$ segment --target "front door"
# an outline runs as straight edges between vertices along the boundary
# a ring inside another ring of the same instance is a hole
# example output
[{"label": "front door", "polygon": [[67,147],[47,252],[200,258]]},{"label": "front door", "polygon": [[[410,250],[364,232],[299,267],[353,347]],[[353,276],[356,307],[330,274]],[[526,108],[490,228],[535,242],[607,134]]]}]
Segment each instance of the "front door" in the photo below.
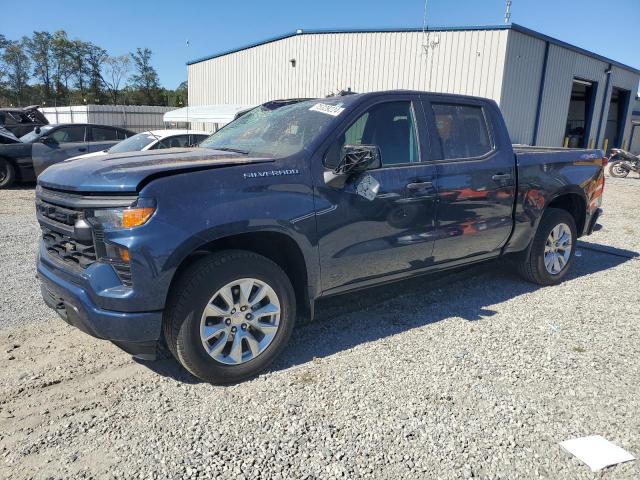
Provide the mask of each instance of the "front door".
[{"label": "front door", "polygon": [[32,157],[35,171],[38,176],[46,168],[69,158],[87,153],[87,142],[85,139],[86,127],[81,125],[79,126],[70,125],[56,128],[50,132],[38,142],[34,143],[32,149]]},{"label": "front door", "polygon": [[504,145],[504,138],[491,128],[499,112],[490,109],[486,103],[469,99],[458,101],[425,101],[425,112],[432,128],[437,159],[438,211],[434,250],[434,261],[440,263],[485,254],[497,253],[508,239],[513,226],[512,213],[515,196],[516,169],[514,156],[510,145]]},{"label": "front door", "polygon": [[[354,112],[327,153],[328,157],[338,157],[343,145],[375,145],[380,149],[382,167],[349,178],[344,186],[335,187],[326,184],[320,178],[317,182],[316,203],[323,290],[347,289],[351,286],[392,274],[402,274],[431,263],[436,198],[434,185],[435,166],[422,161],[430,158],[422,106],[410,95],[402,95],[382,102],[373,100]],[[376,190],[375,195],[366,195],[364,186]],[[337,158],[325,158],[326,164],[335,165]]]}]

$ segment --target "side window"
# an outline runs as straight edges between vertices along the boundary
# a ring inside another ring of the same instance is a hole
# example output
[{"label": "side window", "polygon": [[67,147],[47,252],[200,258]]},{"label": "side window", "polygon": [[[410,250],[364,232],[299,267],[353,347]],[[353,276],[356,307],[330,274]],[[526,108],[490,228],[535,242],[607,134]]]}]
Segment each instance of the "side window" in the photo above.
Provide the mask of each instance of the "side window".
[{"label": "side window", "polygon": [[409,101],[400,101],[379,104],[374,106],[358,118],[347,130],[339,141],[338,153],[344,145],[357,145],[366,144],[379,146],[383,165],[390,165],[411,163],[420,161],[417,142],[415,118],[413,114],[413,110]]},{"label": "side window", "polygon": [[117,135],[115,129],[108,128],[92,127],[92,141],[100,142],[101,141],[112,141],[117,140]]},{"label": "side window", "polygon": [[160,140],[152,149],[176,148],[185,147],[189,146],[189,135],[178,135],[170,137]]},{"label": "side window", "polygon": [[209,136],[204,134],[201,135],[197,134],[191,136],[191,140],[190,145],[195,146],[199,145],[199,143],[206,139]]},{"label": "side window", "polygon": [[432,107],[435,117],[437,135],[441,145],[444,159],[454,159],[478,157],[489,153],[493,147],[486,119],[482,108],[478,106],[440,103],[433,103]]},{"label": "side window", "polygon": [[125,139],[131,137],[133,134],[125,130],[119,129],[117,129],[117,139]]},{"label": "side window", "polygon": [[84,142],[85,134],[85,126],[71,126],[69,127],[62,127],[54,131],[49,137],[54,139],[59,143],[65,143],[69,142],[73,143],[78,142]]}]

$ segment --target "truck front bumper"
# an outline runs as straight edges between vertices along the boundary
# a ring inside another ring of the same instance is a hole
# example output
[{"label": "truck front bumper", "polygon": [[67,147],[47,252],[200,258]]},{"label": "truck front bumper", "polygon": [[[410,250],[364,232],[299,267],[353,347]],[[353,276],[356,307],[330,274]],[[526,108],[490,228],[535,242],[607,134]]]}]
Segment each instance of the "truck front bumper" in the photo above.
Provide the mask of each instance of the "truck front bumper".
[{"label": "truck front bumper", "polygon": [[96,338],[109,340],[127,352],[139,358],[151,360],[156,358],[158,340],[161,338],[162,311],[142,312],[120,312],[102,309],[95,305],[87,292],[82,286],[74,284],[58,275],[39,258],[37,267],[38,277],[41,282],[41,290],[45,303],[59,314],[67,323]]}]

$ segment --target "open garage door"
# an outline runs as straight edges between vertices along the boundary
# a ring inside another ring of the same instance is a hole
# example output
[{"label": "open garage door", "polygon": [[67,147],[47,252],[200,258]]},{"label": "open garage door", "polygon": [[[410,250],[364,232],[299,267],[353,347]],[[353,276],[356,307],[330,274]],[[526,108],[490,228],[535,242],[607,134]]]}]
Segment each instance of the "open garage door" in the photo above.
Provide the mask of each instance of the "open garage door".
[{"label": "open garage door", "polygon": [[596,89],[594,82],[574,78],[573,83],[565,132],[565,139],[564,143],[566,147],[577,148],[584,148],[589,146],[589,135],[593,115]]},{"label": "open garage door", "polygon": [[623,145],[623,138],[625,123],[630,97],[630,92],[613,86],[611,94],[609,109],[606,126],[604,140],[607,149],[614,148],[627,148],[627,145]]}]

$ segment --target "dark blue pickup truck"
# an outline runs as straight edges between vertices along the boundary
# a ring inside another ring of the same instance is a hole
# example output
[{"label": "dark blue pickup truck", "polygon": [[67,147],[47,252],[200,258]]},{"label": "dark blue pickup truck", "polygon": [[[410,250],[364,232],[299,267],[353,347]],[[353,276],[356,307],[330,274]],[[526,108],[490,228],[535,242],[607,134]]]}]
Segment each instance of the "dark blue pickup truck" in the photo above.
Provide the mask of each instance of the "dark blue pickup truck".
[{"label": "dark blue pickup truck", "polygon": [[274,101],[255,108],[208,138],[199,148],[142,152],[62,162],[47,169],[38,179],[37,216],[43,232],[37,267],[45,302],[71,324],[96,337],[111,340],[126,351],[142,358],[153,358],[164,343],[183,366],[199,378],[215,383],[235,382],[259,373],[284,349],[297,317],[312,318],[316,299],[387,282],[510,255],[528,280],[544,285],[560,283],[572,263],[577,238],[592,232],[599,215],[604,181],[602,151],[513,147],[497,104],[487,99],[409,91],[391,91],[295,101]]}]

